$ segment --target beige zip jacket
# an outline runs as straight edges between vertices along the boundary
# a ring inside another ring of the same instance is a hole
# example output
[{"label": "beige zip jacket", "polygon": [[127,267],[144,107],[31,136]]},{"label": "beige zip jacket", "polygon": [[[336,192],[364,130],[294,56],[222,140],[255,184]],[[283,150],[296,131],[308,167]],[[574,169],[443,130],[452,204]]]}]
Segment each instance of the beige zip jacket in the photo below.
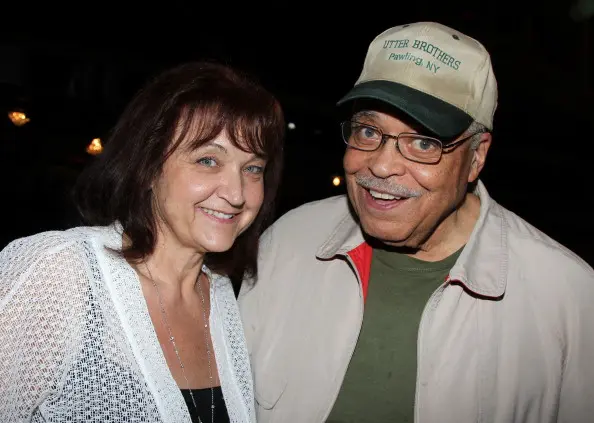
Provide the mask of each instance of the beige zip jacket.
[{"label": "beige zip jacket", "polygon": [[[445,282],[429,298],[421,319],[418,338],[418,370],[415,407],[415,423],[516,422],[529,423],[577,423],[594,422],[594,271],[580,258],[490,198],[483,184],[479,181],[476,194],[481,198],[480,216],[468,242]],[[364,305],[361,282],[369,270],[370,250],[348,208],[348,198],[341,196],[303,205],[282,217],[262,236],[258,283],[241,291],[239,300],[254,376],[258,422],[312,423],[325,421],[337,396],[360,331]]]}]

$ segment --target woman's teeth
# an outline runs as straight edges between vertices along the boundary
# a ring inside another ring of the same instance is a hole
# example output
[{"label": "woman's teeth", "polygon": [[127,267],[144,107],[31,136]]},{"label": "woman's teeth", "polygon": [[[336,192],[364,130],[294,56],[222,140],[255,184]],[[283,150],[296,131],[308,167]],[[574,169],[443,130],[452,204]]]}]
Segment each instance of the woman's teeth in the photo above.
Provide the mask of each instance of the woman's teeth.
[{"label": "woman's teeth", "polygon": [[209,209],[203,208],[201,209],[206,213],[214,216],[218,218],[225,219],[230,219],[235,215],[231,214],[227,214],[217,211]]}]

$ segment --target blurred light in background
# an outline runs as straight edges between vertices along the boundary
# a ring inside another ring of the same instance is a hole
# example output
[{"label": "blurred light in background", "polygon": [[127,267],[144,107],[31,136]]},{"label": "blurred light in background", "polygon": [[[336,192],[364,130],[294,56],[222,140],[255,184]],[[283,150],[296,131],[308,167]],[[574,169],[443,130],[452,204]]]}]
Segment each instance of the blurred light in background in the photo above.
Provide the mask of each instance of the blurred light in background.
[{"label": "blurred light in background", "polygon": [[10,119],[14,125],[19,126],[19,127],[24,125],[30,121],[30,120],[24,112],[20,111],[12,111],[8,113],[9,120]]},{"label": "blurred light in background", "polygon": [[91,143],[86,147],[86,152],[91,155],[97,155],[101,153],[103,149],[100,138],[96,138],[91,141]]},{"label": "blurred light in background", "polygon": [[296,126],[293,122],[289,122],[288,124],[288,128],[289,130],[293,130],[297,127]]},{"label": "blurred light in background", "polygon": [[332,183],[334,186],[338,186],[342,183],[342,179],[338,176],[335,176],[332,181]]}]

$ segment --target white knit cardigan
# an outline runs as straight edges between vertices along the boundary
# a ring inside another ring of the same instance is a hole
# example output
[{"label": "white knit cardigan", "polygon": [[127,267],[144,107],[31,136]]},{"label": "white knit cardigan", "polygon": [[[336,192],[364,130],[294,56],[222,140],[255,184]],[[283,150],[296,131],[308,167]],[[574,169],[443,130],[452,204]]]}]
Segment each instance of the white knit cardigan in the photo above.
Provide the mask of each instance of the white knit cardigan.
[{"label": "white knit cardigan", "polygon": [[[121,227],[117,224],[107,227],[80,227],[64,231],[45,232],[13,241],[0,252],[0,422],[153,422],[190,423],[191,419],[183,397],[169,370],[153,326],[136,272],[121,256],[105,247],[121,249]],[[211,302],[210,329],[222,389],[231,422],[255,422],[252,375],[241,321],[230,280],[205,269],[211,280],[210,295]]]}]

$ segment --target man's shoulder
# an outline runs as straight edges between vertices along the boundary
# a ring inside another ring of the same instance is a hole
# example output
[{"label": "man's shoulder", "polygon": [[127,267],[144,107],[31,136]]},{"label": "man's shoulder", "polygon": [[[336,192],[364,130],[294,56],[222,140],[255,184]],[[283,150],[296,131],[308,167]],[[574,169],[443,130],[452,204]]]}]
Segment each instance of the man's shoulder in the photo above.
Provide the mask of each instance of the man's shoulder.
[{"label": "man's shoulder", "polygon": [[283,248],[281,247],[294,248],[298,246],[302,248],[316,248],[332,234],[338,224],[350,214],[347,195],[339,195],[303,204],[287,212],[278,218],[265,232],[262,237],[261,247]]},{"label": "man's shoulder", "polygon": [[313,215],[322,219],[325,216],[330,217],[333,212],[342,214],[348,210],[349,201],[347,196],[343,194],[305,203],[293,209],[288,211],[278,219],[279,222],[288,219],[300,219],[300,218]]},{"label": "man's shoulder", "polygon": [[[349,201],[346,195],[339,195],[303,204],[283,214],[272,226],[275,230],[288,230],[292,231],[297,230],[328,229],[339,223],[349,212]],[[297,225],[308,225],[306,226],[295,226]]]},{"label": "man's shoulder", "polygon": [[507,242],[510,250],[525,269],[531,267],[540,272],[550,268],[550,276],[560,275],[567,275],[594,280],[594,271],[588,263],[573,251],[558,241],[513,212],[505,208],[501,207],[503,215],[507,224]]}]

